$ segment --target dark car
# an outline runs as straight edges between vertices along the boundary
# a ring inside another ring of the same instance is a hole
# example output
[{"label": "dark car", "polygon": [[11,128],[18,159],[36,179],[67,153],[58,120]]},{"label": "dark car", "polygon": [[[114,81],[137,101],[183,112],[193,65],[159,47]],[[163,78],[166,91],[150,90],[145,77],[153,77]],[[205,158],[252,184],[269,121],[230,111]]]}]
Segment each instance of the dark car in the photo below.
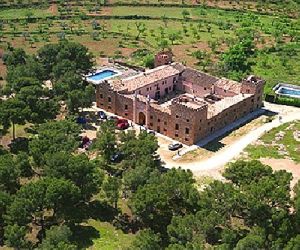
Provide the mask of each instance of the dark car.
[{"label": "dark car", "polygon": [[115,163],[120,162],[123,158],[123,153],[121,152],[116,152],[116,153],[112,155],[110,159],[111,161],[111,162]]},{"label": "dark car", "polygon": [[85,137],[82,137],[82,141],[80,145],[80,148],[88,148],[91,141],[87,136],[83,136]]},{"label": "dark car", "polygon": [[169,144],[168,147],[169,150],[174,151],[179,149],[183,147],[184,146],[180,143],[171,143],[173,144]]},{"label": "dark car", "polygon": [[106,119],[113,121],[117,121],[118,119],[118,117],[116,116],[110,116]]},{"label": "dark car", "polygon": [[148,130],[147,133],[150,134],[155,135],[155,131],[153,130]]},{"label": "dark car", "polygon": [[87,123],[87,121],[85,117],[77,117],[76,120],[77,123],[83,125]]},{"label": "dark car", "polygon": [[106,120],[107,118],[107,116],[105,112],[103,111],[99,111],[98,113],[98,117],[102,120]]}]

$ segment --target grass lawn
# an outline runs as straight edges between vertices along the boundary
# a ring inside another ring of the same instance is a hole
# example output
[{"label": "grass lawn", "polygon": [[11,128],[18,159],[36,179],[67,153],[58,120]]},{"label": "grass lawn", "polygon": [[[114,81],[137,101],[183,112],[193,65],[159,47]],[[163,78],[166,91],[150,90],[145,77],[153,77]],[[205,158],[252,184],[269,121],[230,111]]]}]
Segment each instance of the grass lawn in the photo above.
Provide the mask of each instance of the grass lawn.
[{"label": "grass lawn", "polygon": [[99,237],[94,239],[93,240],[93,245],[89,248],[91,249],[112,250],[118,250],[125,249],[129,247],[134,238],[134,234],[126,234],[124,233],[120,230],[118,230],[108,222],[104,222],[93,220],[89,220],[87,225],[91,226],[99,232]]},{"label": "grass lawn", "polygon": [[[292,84],[300,85],[300,59],[299,61],[300,55],[300,44],[290,44],[295,47],[295,51],[289,56],[285,55],[283,51],[264,53],[259,53],[255,60],[256,64],[253,68],[253,72],[258,75],[265,79],[267,83],[265,87],[266,92],[270,92],[273,86],[280,82],[284,82]],[[283,46],[283,49],[287,48],[287,46]]]},{"label": "grass lawn", "polygon": [[[32,124],[28,123],[24,125],[20,125],[16,124],[15,127],[15,133],[16,137],[28,137],[29,135],[25,130],[25,129],[30,127],[31,125]],[[6,134],[1,137],[1,136],[0,137],[0,145],[7,146],[11,141],[13,137],[12,127],[10,127]],[[0,126],[0,135],[1,135],[2,131]]]},{"label": "grass lawn", "polygon": [[186,8],[166,7],[134,7],[123,6],[119,6],[112,8],[111,14],[114,15],[119,16],[134,15],[147,16],[159,18],[165,15],[168,18],[183,18],[182,13],[184,10],[189,12],[191,14],[189,17],[193,18],[192,12],[192,8]]},{"label": "grass lawn", "polygon": [[[300,162],[300,141],[295,140],[293,133],[296,131],[300,131],[300,121],[297,121],[285,124],[273,129],[262,136],[259,143],[257,142],[247,147],[245,151],[248,153],[249,157],[254,159],[265,158],[273,158],[280,159],[289,158],[298,163]],[[281,132],[283,136],[281,138],[277,135]],[[279,149],[282,144],[285,149]],[[282,150],[285,154],[279,154]]]},{"label": "grass lawn", "polygon": [[20,9],[10,9],[0,10],[0,18],[3,19],[11,19],[20,18],[18,19],[26,18],[29,13],[31,17],[45,17],[54,15],[47,9],[23,8]]}]

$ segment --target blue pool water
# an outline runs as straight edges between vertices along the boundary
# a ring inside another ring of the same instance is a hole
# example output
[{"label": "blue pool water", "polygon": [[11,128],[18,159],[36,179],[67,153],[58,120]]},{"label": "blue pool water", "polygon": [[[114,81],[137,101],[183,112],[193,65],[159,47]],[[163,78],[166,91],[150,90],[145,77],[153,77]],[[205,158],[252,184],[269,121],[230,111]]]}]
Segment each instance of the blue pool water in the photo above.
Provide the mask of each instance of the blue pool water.
[{"label": "blue pool water", "polygon": [[101,71],[93,75],[88,77],[88,79],[96,81],[102,80],[106,78],[110,77],[117,74],[117,72],[110,70],[105,70]]},{"label": "blue pool water", "polygon": [[283,87],[281,87],[278,92],[280,94],[288,95],[292,96],[296,96],[300,98],[300,90],[296,89],[287,88]]}]

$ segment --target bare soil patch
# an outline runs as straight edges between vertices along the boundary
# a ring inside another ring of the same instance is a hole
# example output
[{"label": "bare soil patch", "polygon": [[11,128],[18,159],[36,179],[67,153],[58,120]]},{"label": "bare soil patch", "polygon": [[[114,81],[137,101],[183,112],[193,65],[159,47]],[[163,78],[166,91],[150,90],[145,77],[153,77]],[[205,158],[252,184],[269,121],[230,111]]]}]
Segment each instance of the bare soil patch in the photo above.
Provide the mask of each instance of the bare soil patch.
[{"label": "bare soil patch", "polygon": [[51,4],[49,8],[49,10],[53,15],[57,15],[58,13],[58,8],[57,4]]},{"label": "bare soil patch", "polygon": [[291,182],[291,187],[292,187],[299,181],[300,177],[300,164],[296,163],[293,161],[289,159],[281,159],[265,158],[261,158],[260,161],[264,164],[271,166],[273,170],[285,170],[288,172],[292,173],[293,177],[292,181]]},{"label": "bare soil patch", "polygon": [[107,16],[112,15],[112,8],[110,7],[103,7],[100,12],[93,12],[86,14],[89,16],[104,16],[102,15]]},{"label": "bare soil patch", "polygon": [[4,80],[1,80],[1,79],[5,79],[7,71],[7,69],[2,60],[0,58],[0,82],[0,86],[4,85]]}]

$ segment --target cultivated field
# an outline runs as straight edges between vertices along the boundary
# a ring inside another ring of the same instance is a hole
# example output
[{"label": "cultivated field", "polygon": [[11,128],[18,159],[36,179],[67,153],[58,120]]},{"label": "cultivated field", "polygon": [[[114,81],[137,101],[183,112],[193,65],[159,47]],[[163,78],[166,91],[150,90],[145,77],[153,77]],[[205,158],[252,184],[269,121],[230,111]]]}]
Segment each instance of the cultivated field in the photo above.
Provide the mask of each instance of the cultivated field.
[{"label": "cultivated field", "polygon": [[[214,74],[223,74],[214,67],[225,51],[236,42],[236,39],[252,31],[255,39],[256,53],[250,60],[252,67],[252,73],[257,74],[267,80],[266,92],[279,81],[299,84],[300,80],[300,59],[300,48],[298,40],[300,36],[300,23],[297,18],[283,17],[278,5],[271,5],[261,6],[274,13],[267,14],[251,1],[240,5],[235,2],[223,1],[207,1],[205,6],[202,1],[154,1],[136,2],[127,1],[109,1],[109,6],[103,6],[93,1],[85,1],[84,5],[73,0],[67,4],[44,4],[38,8],[28,7],[9,9],[0,10],[1,27],[0,32],[0,46],[5,49],[9,46],[25,48],[28,52],[34,52],[44,44],[66,39],[80,42],[89,48],[96,56],[107,57],[114,57],[134,64],[143,65],[146,55],[156,52],[166,47],[170,47],[175,55],[175,60]],[[197,58],[198,50],[205,54],[204,58]],[[156,7],[155,4],[164,4]],[[188,3],[188,7],[183,6]]]}]

